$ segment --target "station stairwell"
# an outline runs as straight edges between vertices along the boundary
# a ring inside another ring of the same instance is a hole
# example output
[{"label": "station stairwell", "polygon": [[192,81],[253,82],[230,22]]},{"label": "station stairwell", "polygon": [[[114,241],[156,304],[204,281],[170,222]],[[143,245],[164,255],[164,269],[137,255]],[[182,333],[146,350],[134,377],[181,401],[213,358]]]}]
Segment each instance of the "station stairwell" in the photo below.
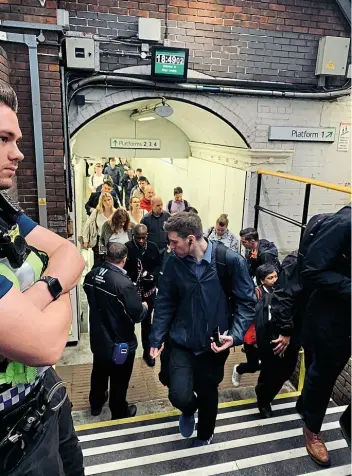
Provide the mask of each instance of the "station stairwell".
[{"label": "station stairwell", "polygon": [[314,463],[307,454],[304,444],[301,419],[295,408],[297,392],[290,394],[282,394],[274,401],[272,418],[261,419],[254,400],[249,400],[220,404],[214,439],[211,445],[195,448],[191,447],[193,438],[185,440],[178,432],[178,412],[163,413],[132,418],[124,420],[103,422],[77,427],[77,433],[83,450],[86,475],[129,476],[208,476],[216,475],[261,476],[279,476],[317,475],[346,476],[351,475],[351,458],[350,451],[340,429],[339,418],[346,407],[330,403],[322,428],[332,464],[328,469],[321,468]]}]

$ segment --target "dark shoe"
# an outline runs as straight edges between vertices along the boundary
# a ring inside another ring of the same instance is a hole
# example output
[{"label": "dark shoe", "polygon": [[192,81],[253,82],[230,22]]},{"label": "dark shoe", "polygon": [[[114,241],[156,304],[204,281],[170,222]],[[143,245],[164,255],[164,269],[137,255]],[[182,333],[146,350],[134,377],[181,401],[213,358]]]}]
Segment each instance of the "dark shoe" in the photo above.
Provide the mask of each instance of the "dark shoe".
[{"label": "dark shoe", "polygon": [[316,434],[312,432],[304,425],[303,432],[305,439],[307,452],[314,462],[321,466],[326,467],[330,466],[331,463],[329,457],[327,449],[321,437],[321,433]]},{"label": "dark shoe", "polygon": [[259,409],[260,415],[263,419],[270,418],[272,417],[272,410],[270,404],[269,406],[263,407],[259,406],[258,409]]},{"label": "dark shoe", "polygon": [[181,434],[184,438],[188,438],[191,437],[194,431],[195,427],[195,419],[194,415],[189,416],[182,414],[181,413],[179,420],[179,429]]},{"label": "dark shoe", "polygon": [[214,436],[213,434],[208,440],[202,440],[198,439],[198,438],[193,441],[192,446],[193,448],[198,447],[209,445],[211,444]]},{"label": "dark shoe", "polygon": [[112,420],[116,420],[120,419],[131,418],[135,416],[137,412],[137,406],[135,405],[129,405],[127,411],[124,415],[112,415]]},{"label": "dark shoe", "polygon": [[[98,416],[100,415],[102,411],[102,407],[98,408],[91,408],[91,415],[94,416]],[[104,401],[103,405],[105,404],[108,399],[109,394],[107,390],[105,393]]]},{"label": "dark shoe", "polygon": [[154,367],[155,365],[155,359],[152,358],[149,353],[149,349],[148,351],[144,351],[143,355],[143,359],[149,367]]}]

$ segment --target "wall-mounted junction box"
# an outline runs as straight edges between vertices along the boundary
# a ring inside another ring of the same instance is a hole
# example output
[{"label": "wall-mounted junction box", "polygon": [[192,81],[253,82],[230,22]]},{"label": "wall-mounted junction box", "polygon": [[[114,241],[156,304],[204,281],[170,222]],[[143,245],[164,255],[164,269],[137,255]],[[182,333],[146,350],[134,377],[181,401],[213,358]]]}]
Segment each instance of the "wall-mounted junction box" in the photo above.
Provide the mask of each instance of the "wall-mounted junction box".
[{"label": "wall-mounted junction box", "polygon": [[350,39],[338,37],[327,36],[320,39],[315,72],[316,75],[337,76],[345,76],[349,51]]},{"label": "wall-mounted junction box", "polygon": [[159,19],[147,18],[140,17],[138,25],[138,36],[140,40],[147,41],[154,41],[158,42],[161,41],[161,22]]},{"label": "wall-mounted junction box", "polygon": [[81,69],[86,70],[95,70],[95,43],[93,38],[66,37],[66,62],[67,68]]}]

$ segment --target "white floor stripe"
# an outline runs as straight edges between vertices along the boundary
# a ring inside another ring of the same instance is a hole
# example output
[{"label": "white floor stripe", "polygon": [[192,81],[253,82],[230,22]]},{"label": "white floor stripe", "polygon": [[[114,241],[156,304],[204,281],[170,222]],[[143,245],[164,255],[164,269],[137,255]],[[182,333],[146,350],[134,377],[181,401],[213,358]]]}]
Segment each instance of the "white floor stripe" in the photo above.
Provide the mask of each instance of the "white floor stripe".
[{"label": "white floor stripe", "polygon": [[[270,463],[307,456],[307,453],[305,447],[286,451],[284,451],[267,455],[255,457],[204,467],[173,473],[166,474],[162,476],[214,476],[223,474],[228,472],[232,472],[249,467],[255,467]],[[326,476],[326,475],[333,476],[348,476],[349,473],[343,472],[330,472],[334,469],[328,469],[326,470],[320,471],[308,474],[300,475],[303,476],[321,476],[319,475]],[[327,444],[329,450],[331,451],[345,447],[348,445],[343,445],[344,440],[337,440]],[[249,466],[245,466],[249,459],[252,464]]]},{"label": "white floor stripe", "polygon": [[[286,460],[306,455],[306,448],[300,448],[281,452],[263,455],[253,458],[246,458],[241,460],[237,460],[236,462],[239,469],[243,469],[265,464]],[[344,439],[341,439],[326,443],[327,449],[331,451],[334,450],[345,448],[348,446]]]},{"label": "white floor stripe", "polygon": [[[131,441],[121,443],[113,444],[97,447],[83,449],[83,456],[85,457],[104,454],[126,450],[161,444],[183,440],[184,438],[179,434],[174,434],[172,435],[168,435],[134,441],[131,446]],[[271,433],[267,433],[263,435],[259,435],[216,444],[212,444],[213,451],[223,450],[270,441],[302,435],[302,428],[301,428]],[[330,430],[339,428],[339,421],[324,424],[322,430]],[[217,434],[225,431],[217,431]],[[221,430],[226,428],[221,426]],[[196,436],[195,432],[192,436]]]},{"label": "white floor stripe", "polygon": [[[161,430],[178,426],[178,419],[175,421],[157,424],[118,430],[102,433],[91,434],[79,436],[79,441],[81,442],[94,441],[102,439],[128,435],[137,433],[141,433],[149,431]],[[234,411],[223,413],[219,413],[217,419],[218,421],[223,420],[230,418],[235,418],[249,415],[258,414],[258,408],[252,408],[250,409]],[[273,411],[282,410],[291,408],[295,408],[296,402],[290,402],[285,404],[273,405],[272,407]]]},{"label": "white floor stripe", "polygon": [[[282,439],[284,433],[286,438],[297,436],[302,434],[302,429],[294,429],[285,432],[280,432],[258,436],[250,437],[232,441],[228,441],[197,448],[190,448],[174,451],[161,453],[118,461],[89,466],[86,466],[86,476],[90,475],[101,474],[110,471],[115,471],[123,469],[141,466],[174,460],[192,456],[196,457],[202,454],[214,453],[218,451],[222,451],[239,447],[244,447],[268,441],[273,441]],[[254,458],[274,457],[271,455],[264,455],[260,457],[250,458],[244,460],[248,466]],[[337,422],[327,424],[326,429],[332,429],[339,426]],[[347,446],[346,440],[338,440],[344,443],[343,447]],[[289,450],[285,452],[288,456],[293,450]],[[221,473],[213,473],[216,474],[223,474]]]},{"label": "white floor stripe", "polygon": [[345,465],[343,466],[330,468],[313,472],[307,473],[300,475],[301,476],[350,476],[351,474],[351,465]]},{"label": "white floor stripe", "polygon": [[[145,433],[158,430],[166,429],[178,426],[178,421],[173,421],[164,423],[145,426],[146,427],[137,427],[120,430],[117,430],[109,432],[79,436],[79,440],[81,443],[89,441],[93,441],[121,436],[132,435],[138,433]],[[236,424],[228,425],[223,425],[216,427],[216,433],[239,430],[259,426],[269,425],[282,422],[298,420],[302,417],[295,413],[293,414],[285,415],[277,417],[273,417],[268,419],[260,419],[258,420],[241,422]],[[347,406],[342,406],[340,407],[332,407],[327,410],[326,414],[342,413]],[[228,419],[229,415],[233,415],[233,412],[219,415],[219,416],[226,415]],[[279,405],[273,407],[274,412],[280,405]],[[255,414],[259,412],[256,408]],[[219,419],[225,419],[224,417]]]}]

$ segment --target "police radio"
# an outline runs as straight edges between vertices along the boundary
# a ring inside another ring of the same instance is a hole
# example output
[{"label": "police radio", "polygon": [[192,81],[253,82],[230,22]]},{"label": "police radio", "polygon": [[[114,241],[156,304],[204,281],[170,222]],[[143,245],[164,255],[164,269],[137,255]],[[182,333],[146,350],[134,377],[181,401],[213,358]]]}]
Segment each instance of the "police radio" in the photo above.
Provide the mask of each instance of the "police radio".
[{"label": "police radio", "polygon": [[[0,218],[0,258],[7,258],[12,268],[20,268],[27,258],[30,251],[24,238],[18,234],[18,226],[16,225],[9,227],[8,223],[2,218]],[[15,215],[22,211],[18,204],[15,203],[8,195],[5,191],[0,191],[0,207],[1,211],[0,214],[12,221]]]}]

